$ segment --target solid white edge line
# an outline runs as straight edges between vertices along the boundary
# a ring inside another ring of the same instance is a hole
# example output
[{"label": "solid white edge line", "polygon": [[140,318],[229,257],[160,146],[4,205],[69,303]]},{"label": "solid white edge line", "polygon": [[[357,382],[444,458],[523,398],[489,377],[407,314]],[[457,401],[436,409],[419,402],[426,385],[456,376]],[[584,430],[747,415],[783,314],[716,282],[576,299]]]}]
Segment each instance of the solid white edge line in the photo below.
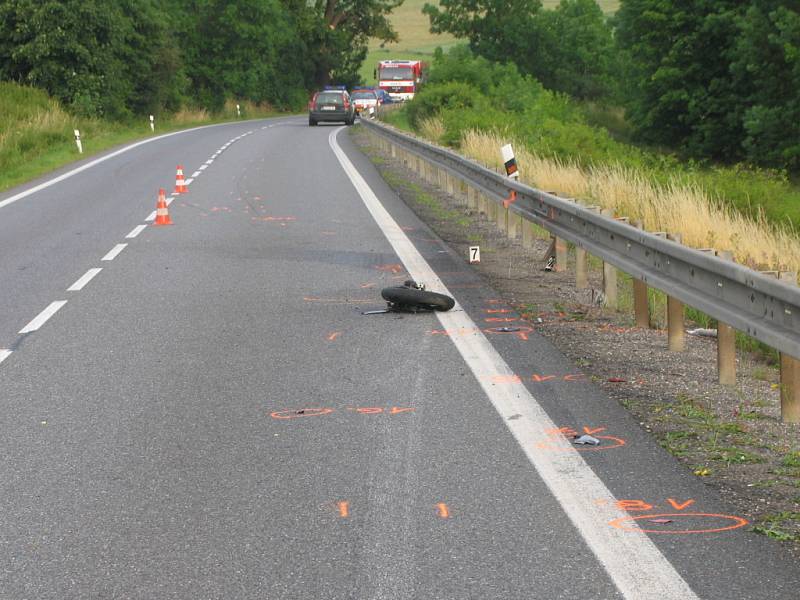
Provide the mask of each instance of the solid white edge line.
[{"label": "solid white edge line", "polygon": [[36,317],[25,326],[19,333],[22,334],[33,332],[37,330],[42,326],[62,307],[68,302],[65,300],[63,301],[54,301]]},{"label": "solid white edge line", "polygon": [[0,349],[0,363],[1,363],[10,356],[13,352],[12,350],[4,349]]},{"label": "solid white edge line", "polygon": [[[457,335],[449,336],[506,425],[539,475],[624,597],[630,599],[693,600],[698,598],[685,581],[647,535],[640,531],[624,531],[607,525],[615,519],[630,516],[627,512],[616,507],[616,500],[607,487],[566,439],[558,440],[559,452],[542,452],[535,447],[537,442],[551,439],[547,432],[558,428],[524,384],[494,384],[491,379],[496,376],[512,376],[514,372],[468,315],[457,304],[453,312],[435,312],[445,330],[466,331],[465,336]],[[411,279],[425,282],[429,288],[452,295],[388,212],[338,144],[335,136],[345,128],[339,127],[329,134],[329,144],[365,205],[406,268]],[[513,414],[524,417],[508,420]],[[631,521],[631,529],[635,528],[635,521]]]},{"label": "solid white edge line", "polygon": [[124,243],[120,243],[122,244],[118,244],[107,253],[100,261],[111,261],[119,255],[128,245]]},{"label": "solid white edge line", "polygon": [[153,211],[149,216],[145,218],[145,221],[154,221],[157,215],[157,211]]},{"label": "solid white edge line", "polygon": [[77,174],[93,167],[101,163],[142,145],[164,139],[173,136],[187,133],[207,128],[225,126],[233,123],[222,123],[202,126],[165,134],[139,141],[124,147],[116,151],[99,158],[31,188],[14,195],[4,200],[0,201],[0,208],[4,207],[67,179]]},{"label": "solid white edge line", "polygon": [[[126,235],[126,239],[132,239],[137,237],[147,226],[146,224],[141,224],[137,226],[130,232],[130,233]],[[169,201],[167,201],[167,204],[169,204]]]},{"label": "solid white edge line", "polygon": [[102,268],[94,268],[90,269],[74,283],[66,290],[68,291],[81,291],[97,274],[101,272]]}]

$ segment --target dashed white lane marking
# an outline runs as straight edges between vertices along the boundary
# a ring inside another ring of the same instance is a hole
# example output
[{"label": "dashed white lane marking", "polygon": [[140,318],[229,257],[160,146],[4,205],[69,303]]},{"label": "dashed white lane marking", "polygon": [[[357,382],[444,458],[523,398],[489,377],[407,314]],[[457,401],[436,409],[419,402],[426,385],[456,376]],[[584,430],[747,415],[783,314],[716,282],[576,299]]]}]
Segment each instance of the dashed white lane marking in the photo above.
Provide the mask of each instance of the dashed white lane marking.
[{"label": "dashed white lane marking", "polygon": [[193,173],[192,173],[191,177],[194,178],[195,178],[202,174],[202,172],[198,170]]},{"label": "dashed white lane marking", "polygon": [[208,168],[209,165],[207,164],[203,164],[205,165],[201,165],[198,170],[199,171],[201,172]]},{"label": "dashed white lane marking", "polygon": [[18,333],[22,334],[29,333],[37,330],[42,326],[61,308],[68,302],[66,301],[54,301],[37,316],[31,321]]},{"label": "dashed white lane marking", "polygon": [[172,203],[176,196],[172,195],[167,198],[166,199],[166,205],[168,206]]},{"label": "dashed white lane marking", "polygon": [[187,186],[191,185],[191,183],[195,180],[192,178],[188,178],[190,179],[185,180],[185,185]]},{"label": "dashed white lane marking", "polygon": [[208,160],[203,164],[208,165],[213,164],[214,160],[213,158]]},{"label": "dashed white lane marking", "polygon": [[[691,588],[646,534],[610,528],[609,521],[629,515],[626,511],[619,509],[611,492],[566,439],[559,440],[559,452],[539,452],[536,448],[536,441],[548,438],[547,431],[558,430],[556,425],[524,384],[494,385],[491,377],[498,375],[514,375],[513,371],[465,311],[436,312],[444,330],[469,331],[470,335],[449,336],[491,402],[533,466],[574,526],[624,597],[639,600],[699,600]],[[335,136],[345,128],[339,127],[329,134],[329,144],[365,205],[406,268],[411,279],[425,282],[432,289],[452,295],[391,216],[339,146]],[[609,499],[605,505],[598,505],[591,500],[599,498]],[[507,420],[512,415],[522,415],[521,419]]]},{"label": "dashed white lane marking", "polygon": [[101,272],[102,268],[91,268],[80,278],[67,289],[67,291],[79,291],[83,289],[95,276]]},{"label": "dashed white lane marking", "polygon": [[101,260],[104,261],[111,261],[119,255],[127,246],[127,244],[123,243],[122,244],[118,244],[107,253]]},{"label": "dashed white lane marking", "polygon": [[11,355],[13,351],[6,349],[0,349],[0,363],[1,363]]},{"label": "dashed white lane marking", "polygon": [[[222,124],[207,125],[161,135],[134,143],[92,161],[45,182],[0,201],[0,208],[6,206],[67,179],[77,174],[128,151],[143,145],[170,137],[184,134],[207,128],[229,125],[228,123],[220,123]],[[223,149],[227,148],[230,144],[229,142]]]},{"label": "dashed white lane marking", "polygon": [[149,216],[145,218],[145,221],[151,222],[149,221],[154,221],[156,217],[156,211],[153,211]]},{"label": "dashed white lane marking", "polygon": [[137,237],[147,226],[148,225],[142,224],[134,228],[130,233],[126,235],[126,239],[132,239]]}]

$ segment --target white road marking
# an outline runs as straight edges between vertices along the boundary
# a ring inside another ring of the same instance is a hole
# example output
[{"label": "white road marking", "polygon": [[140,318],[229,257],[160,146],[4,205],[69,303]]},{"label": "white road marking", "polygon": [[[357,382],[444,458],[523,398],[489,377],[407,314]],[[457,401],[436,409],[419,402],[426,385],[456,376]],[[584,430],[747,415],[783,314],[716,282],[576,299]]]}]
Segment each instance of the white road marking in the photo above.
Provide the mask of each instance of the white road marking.
[{"label": "white road marking", "polygon": [[[130,233],[126,235],[126,239],[132,239],[137,237],[147,226],[148,225],[142,224],[134,228]],[[166,202],[169,203],[169,200]]]},{"label": "white road marking", "polygon": [[198,170],[199,171],[195,171],[191,176],[193,178],[195,178],[202,174],[202,172]]},{"label": "white road marking", "polygon": [[199,171],[201,172],[208,168],[208,165],[206,164],[202,165],[201,165],[198,170]]},{"label": "white road marking", "polygon": [[192,178],[190,178],[185,180],[185,185],[187,186],[191,185],[191,183],[195,180]]},{"label": "white road marking", "polygon": [[42,326],[61,308],[68,302],[66,301],[57,301],[53,302],[31,321],[18,333],[22,334],[29,333],[37,330]]},{"label": "white road marking", "polygon": [[172,203],[176,196],[172,195],[167,198],[166,199],[166,205],[168,206]]},{"label": "white road marking", "polygon": [[208,165],[209,165],[213,163],[214,162],[213,158],[208,160],[203,164]]},{"label": "white road marking", "polygon": [[119,155],[140,146],[176,135],[180,135],[206,128],[228,125],[228,123],[219,123],[221,124],[208,125],[165,134],[150,138],[128,145],[121,149],[101,157],[36,186],[16,194],[4,200],[0,201],[0,209],[17,201],[47,188]]},{"label": "white road marking", "polygon": [[102,268],[91,268],[80,278],[67,289],[67,291],[79,291],[83,289],[97,274],[101,272]]},{"label": "white road marking", "polygon": [[145,218],[145,221],[154,221],[156,217],[156,211],[153,211],[149,216]]},{"label": "white road marking", "polygon": [[118,244],[107,253],[101,260],[104,261],[111,261],[119,255],[127,246],[127,244],[123,243],[122,244]]},{"label": "white road marking", "polygon": [[12,350],[2,349],[0,349],[0,363],[1,363],[10,356],[13,352]]},{"label": "white road marking", "polygon": [[[449,336],[495,408],[527,457],[595,556],[625,598],[641,600],[698,600],[694,592],[646,534],[634,531],[627,532],[608,526],[609,521],[629,515],[626,511],[616,507],[616,500],[601,479],[595,474],[582,457],[566,439],[558,440],[561,452],[539,452],[535,442],[550,438],[547,432],[558,428],[523,383],[498,385],[491,382],[494,376],[512,376],[514,372],[464,310],[436,314],[445,330],[463,330],[473,333],[462,336]],[[431,288],[452,296],[438,277],[388,212],[339,146],[335,136],[344,128],[340,127],[329,134],[329,145],[369,211],[409,273],[411,279],[425,282]],[[591,500],[601,498],[609,499],[606,504],[598,505]],[[522,415],[523,419],[507,420],[511,415]]]}]

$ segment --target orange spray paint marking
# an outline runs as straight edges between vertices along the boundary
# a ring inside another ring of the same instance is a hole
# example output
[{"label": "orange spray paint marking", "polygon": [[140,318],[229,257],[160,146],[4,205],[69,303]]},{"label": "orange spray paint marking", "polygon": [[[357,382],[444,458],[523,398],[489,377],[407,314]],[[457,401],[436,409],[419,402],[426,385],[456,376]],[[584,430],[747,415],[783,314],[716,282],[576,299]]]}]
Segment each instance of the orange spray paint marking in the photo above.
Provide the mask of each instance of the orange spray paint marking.
[{"label": "orange spray paint marking", "polygon": [[671,498],[668,498],[667,501],[674,509],[679,510],[683,510],[694,503],[695,501],[694,499],[690,499],[682,503],[680,503],[675,500]]},{"label": "orange spray paint marking", "polygon": [[383,265],[375,265],[374,268],[380,271],[385,272],[391,272],[392,274],[396,274],[404,272],[404,267],[400,264],[385,264]]},{"label": "orange spray paint marking", "polygon": [[355,412],[362,414],[379,414],[383,412],[383,408],[377,407],[362,407],[358,408],[354,408]]},{"label": "orange spray paint marking", "polygon": [[[737,529],[750,524],[746,519],[732,515],[701,513],[671,513],[669,514],[658,514],[620,517],[608,523],[611,527],[626,531],[652,533],[656,534],[677,535],[715,533]],[[660,518],[668,518],[699,519],[706,520],[711,519],[730,523],[715,527],[704,528],[668,529],[651,529],[635,527],[625,522],[638,521],[646,519],[651,521]]]},{"label": "orange spray paint marking", "polygon": [[340,517],[345,518],[349,517],[349,502],[345,501],[339,501],[337,505],[339,512]]},{"label": "orange spray paint marking", "polygon": [[441,518],[447,519],[450,515],[448,507],[445,503],[437,503],[436,508],[437,506],[438,516]]},{"label": "orange spray paint marking", "polygon": [[373,288],[377,285],[374,283],[366,282],[368,283],[362,283],[360,286],[360,288],[365,289]]},{"label": "orange spray paint marking", "polygon": [[392,407],[390,411],[390,414],[398,414],[404,412],[414,411],[415,409],[411,407]]},{"label": "orange spray paint marking", "polygon": [[502,323],[515,322],[519,320],[518,318],[514,317],[489,317],[484,319],[485,322],[490,323]]},{"label": "orange spray paint marking", "polygon": [[484,309],[484,311],[488,314],[507,314],[513,312],[511,309]]},{"label": "orange spray paint marking", "polygon": [[593,435],[604,431],[607,429],[604,427],[592,428],[584,426],[583,429],[585,434],[589,435]]},{"label": "orange spray paint marking", "polygon": [[327,337],[328,341],[335,341],[337,337],[341,335],[342,332],[333,332]]},{"label": "orange spray paint marking", "polygon": [[305,409],[277,411],[271,413],[271,417],[275,419],[291,419],[295,418],[319,416],[332,413],[335,410],[331,408],[303,408]]},{"label": "orange spray paint marking", "polygon": [[617,508],[621,510],[632,511],[644,511],[651,510],[653,506],[644,502],[643,500],[618,500],[616,503]]}]

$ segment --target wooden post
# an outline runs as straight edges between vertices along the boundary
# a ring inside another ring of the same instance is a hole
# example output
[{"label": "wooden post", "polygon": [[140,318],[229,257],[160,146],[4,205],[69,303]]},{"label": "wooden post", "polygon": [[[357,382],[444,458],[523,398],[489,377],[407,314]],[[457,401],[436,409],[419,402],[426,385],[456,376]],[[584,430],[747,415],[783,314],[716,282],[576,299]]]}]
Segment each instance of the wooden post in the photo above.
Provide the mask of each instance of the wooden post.
[{"label": "wooden post", "polygon": [[476,191],[473,187],[468,185],[467,188],[467,207],[471,209],[476,208],[477,204],[476,195]]},{"label": "wooden post", "polygon": [[523,218],[521,219],[522,235],[522,243],[524,248],[532,248],[534,244],[534,240],[535,238],[533,228],[533,223],[529,222]]},{"label": "wooden post", "polygon": [[397,148],[395,144],[390,144],[391,150],[391,154],[392,158],[396,158],[397,156]]},{"label": "wooden post", "polygon": [[511,210],[507,210],[507,237],[512,240],[516,240],[518,236],[519,230],[521,223],[521,217],[517,214]]},{"label": "wooden post", "polygon": [[[780,384],[781,406],[781,417],[783,422],[794,423],[800,422],[800,360],[780,352]],[[793,285],[797,285],[797,272],[780,272],[779,279]]]},{"label": "wooden post", "polygon": [[498,228],[503,231],[507,231],[508,209],[505,208],[500,204],[494,201],[490,202],[494,206],[496,223]]},{"label": "wooden post", "polygon": [[[649,302],[648,297],[648,287],[644,282],[634,277],[633,284],[635,323],[636,327],[641,328],[650,328]],[[642,221],[637,221],[633,224],[636,228],[642,230],[644,227]]]},{"label": "wooden post", "polygon": [[588,266],[587,253],[585,249],[579,246],[575,246],[575,267],[576,289],[586,289],[589,287],[588,278]]},{"label": "wooden post", "polygon": [[[682,302],[668,295],[667,300],[667,317],[668,339],[668,350],[676,352],[684,351],[685,347],[684,314],[684,306]],[[680,233],[668,234],[667,239],[681,243],[682,237]]]},{"label": "wooden post", "polygon": [[449,172],[445,171],[446,185],[446,190],[448,195],[455,198],[455,183],[454,178]]},{"label": "wooden post", "polygon": [[[736,381],[736,361],[735,330],[730,326],[718,320],[717,327],[717,354],[718,380],[721,385],[735,385]],[[728,251],[719,251],[716,255],[725,260],[733,260],[732,252]]]},{"label": "wooden post", "polygon": [[489,216],[489,202],[484,192],[478,191],[478,210],[480,214],[484,215]]},{"label": "wooden post", "polygon": [[[603,261],[603,291],[605,298],[605,306],[612,309],[616,310],[618,306],[617,279],[617,273],[616,268],[612,265]],[[607,208],[601,209],[601,214],[613,218],[614,214],[613,209]]]},{"label": "wooden post", "polygon": [[555,253],[556,259],[554,267],[554,271],[563,272],[567,270],[567,242],[563,239],[555,236]]}]

